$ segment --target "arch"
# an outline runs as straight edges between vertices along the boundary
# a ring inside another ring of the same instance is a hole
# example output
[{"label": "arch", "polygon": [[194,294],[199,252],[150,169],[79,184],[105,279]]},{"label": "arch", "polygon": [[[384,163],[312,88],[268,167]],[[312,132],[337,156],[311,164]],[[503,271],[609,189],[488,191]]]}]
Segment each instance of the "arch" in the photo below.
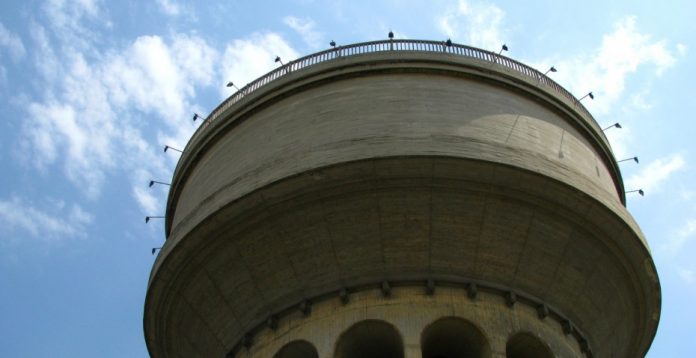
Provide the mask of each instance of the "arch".
[{"label": "arch", "polygon": [[510,338],[508,340],[506,347],[506,358],[553,358],[554,356],[546,344],[533,334],[526,332],[520,332],[515,334]]},{"label": "arch", "polygon": [[423,331],[421,335],[422,358],[486,358],[490,357],[490,346],[485,336],[478,327],[466,320],[455,317],[445,317],[437,320],[427,326]]},{"label": "arch", "polygon": [[341,334],[336,345],[335,358],[404,358],[403,340],[400,334],[394,326],[386,322],[379,320],[365,320],[355,324]]},{"label": "arch", "polygon": [[307,341],[303,340],[297,340],[288,343],[281,348],[272,358],[318,358],[319,356],[317,350],[314,345]]}]

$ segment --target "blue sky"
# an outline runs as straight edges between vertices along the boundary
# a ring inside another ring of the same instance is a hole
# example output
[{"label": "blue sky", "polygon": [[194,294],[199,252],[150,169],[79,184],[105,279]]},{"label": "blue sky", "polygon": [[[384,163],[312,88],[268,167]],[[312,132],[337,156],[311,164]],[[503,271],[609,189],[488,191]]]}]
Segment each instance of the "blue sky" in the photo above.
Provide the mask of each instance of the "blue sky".
[{"label": "blue sky", "polygon": [[194,1],[6,0],[0,6],[0,244],[0,357],[147,357],[142,330],[142,314],[147,278],[154,259],[149,250],[165,241],[160,219],[144,224],[144,215],[162,215],[168,187],[147,185],[150,179],[169,181],[179,155],[161,150],[166,145],[182,148],[195,129],[192,112],[206,114],[231,92],[224,84],[231,80],[240,87],[273,68],[276,54],[286,61],[326,48],[331,39],[341,44],[383,39],[391,28],[399,38],[444,40],[450,36],[453,41],[497,51],[504,42],[510,49],[507,55],[544,71],[553,64],[559,71],[550,75],[578,97],[592,90],[596,99],[583,101],[603,127],[619,121],[623,128],[606,130],[618,159],[638,155],[641,163],[624,162],[621,167],[627,189],[645,189],[646,196],[628,195],[628,206],[650,242],[664,292],[661,323],[648,357],[694,357],[696,278],[696,173],[694,166],[696,122],[695,58],[696,2],[600,1],[490,1],[466,0],[404,1]]}]

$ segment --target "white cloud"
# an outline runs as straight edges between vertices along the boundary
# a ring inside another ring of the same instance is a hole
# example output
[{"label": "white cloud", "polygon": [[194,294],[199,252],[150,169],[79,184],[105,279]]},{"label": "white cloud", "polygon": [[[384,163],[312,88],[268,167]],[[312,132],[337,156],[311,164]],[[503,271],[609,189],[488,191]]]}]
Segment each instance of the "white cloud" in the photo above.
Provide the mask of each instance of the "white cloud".
[{"label": "white cloud", "polygon": [[112,139],[114,132],[107,130],[101,130],[98,121],[77,117],[87,115],[78,113],[73,104],[50,103],[30,103],[29,110],[30,120],[24,123],[24,130],[29,142],[24,145],[24,149],[35,152],[33,157],[38,168],[45,170],[47,166],[56,161],[59,155],[64,158],[65,171],[68,178],[80,187],[85,189],[87,197],[95,197],[98,193],[104,178],[104,174],[100,167],[108,165],[112,162],[108,144]]},{"label": "white cloud", "polygon": [[658,76],[673,66],[686,50],[685,46],[677,44],[672,50],[663,40],[654,40],[651,36],[638,31],[635,17],[629,16],[616,21],[612,32],[604,35],[601,43],[596,49],[586,52],[535,61],[523,61],[533,67],[539,69],[548,69],[552,64],[559,70],[552,75],[553,79],[579,98],[592,91],[595,99],[585,98],[583,103],[597,119],[612,114],[610,120],[598,120],[602,126],[607,126],[619,120],[624,127],[620,130],[612,129],[605,132],[618,159],[629,156],[633,135],[624,118],[632,118],[634,112],[643,112],[652,109],[650,86],[645,85],[632,88],[627,95],[626,82],[632,75]]},{"label": "white cloud", "polygon": [[[587,99],[583,103],[596,115],[606,114],[611,111],[624,92],[626,80],[629,75],[637,72],[640,67],[648,65],[654,67],[654,74],[658,76],[675,64],[677,59],[673,52],[681,53],[680,47],[676,46],[675,50],[670,50],[663,40],[654,40],[648,35],[641,33],[637,30],[635,17],[630,16],[621,19],[615,23],[613,32],[603,36],[601,45],[594,51],[590,53],[580,54],[570,58],[560,58],[542,61],[544,64],[553,63],[560,70],[554,74],[554,79],[579,97],[590,91],[596,96],[594,100]],[[650,105],[640,99],[646,97],[647,93],[644,88],[640,98],[634,98],[638,107]],[[547,68],[543,66],[537,68]]]},{"label": "white cloud", "polygon": [[505,14],[503,10],[495,5],[486,3],[470,2],[466,0],[459,0],[456,7],[452,6],[445,13],[438,17],[436,21],[438,27],[442,33],[458,42],[463,42],[458,39],[463,39],[467,45],[479,47],[484,49],[497,51],[504,42],[502,25]]},{"label": "white cloud", "polygon": [[647,192],[660,190],[663,183],[675,172],[683,168],[685,164],[685,161],[679,153],[668,158],[661,158],[653,161],[648,164],[638,173],[632,176],[626,180],[625,187],[630,190],[638,189],[642,189]]},{"label": "white cloud", "polygon": [[309,46],[313,48],[319,48],[321,45],[322,34],[315,30],[316,24],[312,19],[306,18],[303,19],[292,16],[288,16],[283,19],[283,22],[298,33],[302,38],[305,43]]},{"label": "white cloud", "polygon": [[80,22],[84,17],[95,18],[100,13],[99,8],[99,0],[47,0],[44,4],[44,10],[50,18],[52,23],[56,25],[57,28],[77,28],[81,27]]},{"label": "white cloud", "polygon": [[4,25],[0,21],[0,48],[5,48],[11,55],[13,60],[16,61],[22,59],[25,54],[25,48],[20,38],[15,34],[6,29]]},{"label": "white cloud", "polygon": [[93,221],[93,216],[85,211],[78,205],[72,205],[68,210],[62,202],[48,202],[38,207],[17,197],[13,197],[9,199],[0,199],[0,228],[4,233],[0,236],[9,241],[16,240],[17,231],[21,231],[37,240],[52,241],[75,238],[85,238],[87,226]]},{"label": "white cloud", "polygon": [[[533,67],[542,69],[549,68],[552,63],[559,71],[553,74],[553,78],[572,93],[579,97],[590,91],[595,95],[595,99],[586,98],[583,103],[597,118],[611,113],[613,119],[600,121],[604,127],[617,120],[625,126],[620,130],[613,129],[606,132],[617,158],[624,158],[631,155],[630,149],[633,136],[629,125],[622,118],[632,118],[634,112],[643,112],[651,109],[653,105],[650,101],[651,95],[649,85],[632,88],[626,96],[626,80],[633,75],[658,76],[673,66],[686,50],[684,45],[678,44],[672,49],[662,40],[654,40],[651,36],[638,31],[635,17],[630,16],[621,19],[615,23],[613,31],[603,36],[602,42],[595,50],[567,57],[547,59],[540,61],[526,61]],[[656,173],[650,177],[657,179],[662,174]],[[629,185],[640,185],[635,180]],[[652,181],[648,180],[646,185],[651,185]],[[646,173],[645,179],[649,179]]]},{"label": "white cloud", "polygon": [[676,270],[680,278],[688,284],[692,284],[696,283],[696,272],[695,270],[680,268]]},{"label": "white cloud", "polygon": [[682,188],[680,192],[680,198],[684,201],[690,201],[696,198],[696,191],[688,189],[684,189]]},{"label": "white cloud", "polygon": [[[0,22],[0,61],[3,56],[3,52],[5,51],[9,52],[11,59],[16,62],[22,59],[25,54],[25,48],[20,38],[11,32]],[[4,83],[7,78],[7,69],[0,62],[0,83]]]},{"label": "white cloud", "polygon": [[164,209],[159,200],[155,196],[152,191],[148,191],[144,186],[133,186],[133,196],[143,212],[149,215],[155,215],[161,213]]},{"label": "white cloud", "polygon": [[34,43],[33,60],[40,76],[49,83],[56,83],[58,76],[59,78],[61,64],[56,54],[51,40],[49,37],[49,33],[44,27],[35,23],[30,26],[31,37]]},{"label": "white cloud", "polygon": [[[143,179],[136,171],[143,168],[154,176],[163,176],[168,173],[167,162],[171,160],[159,151],[164,143],[147,143],[140,128],[155,127],[151,132],[155,138],[178,138],[181,142],[166,144],[183,145],[196,127],[188,119],[197,88],[210,85],[215,77],[220,55],[200,37],[176,33],[166,39],[156,36],[140,36],[127,46],[99,51],[89,38],[76,40],[83,25],[78,22],[65,26],[64,14],[79,12],[90,16],[98,12],[94,1],[72,2],[70,6],[65,2],[53,1],[46,6],[52,11],[54,22],[47,22],[48,29],[34,23],[31,32],[36,43],[35,63],[46,84],[43,98],[30,100],[26,105],[29,116],[23,123],[22,158],[31,160],[36,167],[44,172],[53,164],[62,165],[66,177],[90,198],[97,198],[109,173],[118,170],[125,170],[134,186],[143,186]],[[137,200],[143,210],[152,208],[153,200]],[[154,126],[142,120],[155,121]],[[71,32],[67,37],[61,37],[65,32]],[[145,196],[134,194],[137,199]]]},{"label": "white cloud", "polygon": [[[223,55],[221,64],[223,76],[226,80],[231,80],[239,87],[243,86],[278,66],[273,60],[279,55],[285,64],[299,56],[299,55],[282,37],[274,33],[268,33],[262,34],[256,33],[247,38],[235,40],[227,46]],[[226,96],[230,94],[229,90],[222,89],[221,95]]]},{"label": "white cloud", "polygon": [[696,238],[696,219],[691,219],[686,221],[679,230],[677,230],[676,234],[671,235],[659,248],[671,255],[674,255],[680,252],[686,244]]},{"label": "white cloud", "polygon": [[[231,42],[226,48],[224,57],[198,35],[174,33],[167,37],[153,36],[140,36],[124,46],[96,50],[99,42],[89,36],[81,37],[85,31],[79,19],[88,19],[102,12],[94,1],[67,1],[51,0],[45,7],[51,21],[41,25],[33,23],[31,31],[36,47],[34,61],[45,84],[43,96],[26,102],[28,117],[23,123],[20,156],[31,161],[40,171],[46,172],[53,166],[61,166],[67,178],[89,198],[97,198],[108,177],[118,171],[124,172],[132,184],[132,196],[145,215],[164,211],[161,188],[146,188],[150,179],[167,180],[176,156],[162,154],[161,150],[164,144],[182,148],[197,126],[189,119],[192,111],[207,112],[193,103],[200,88],[214,86],[225,89],[218,73],[222,72],[241,84],[254,79],[275,67],[274,58],[279,55],[287,62],[297,57],[298,53],[278,35],[273,33],[259,34]],[[69,14],[77,15],[78,20],[67,19]]]},{"label": "white cloud", "polygon": [[[631,148],[630,144],[633,134],[631,127],[625,126],[625,122],[624,125],[621,129],[613,128],[606,130],[605,134],[611,146],[612,151],[615,157],[619,160],[629,157],[634,156],[630,149]],[[604,124],[604,126],[608,126],[611,124]]]},{"label": "white cloud", "polygon": [[679,231],[677,235],[684,238],[688,238],[694,236],[695,233],[696,235],[696,219],[691,219],[693,220],[689,220]]},{"label": "white cloud", "polygon": [[195,96],[195,87],[210,85],[213,81],[218,57],[218,53],[199,37],[175,34],[170,44],[158,36],[142,36],[136,39],[133,44],[122,52],[111,56],[103,65],[103,80],[115,105],[125,108],[134,105],[137,109],[147,112],[154,112],[174,126],[181,122],[184,115],[190,111],[190,100]]},{"label": "white cloud", "polygon": [[683,56],[686,55],[687,50],[687,46],[681,43],[679,43],[676,45],[676,49],[679,56]]},{"label": "white cloud", "polygon": [[109,22],[100,8],[101,0],[48,0],[44,3],[43,10],[48,18],[52,29],[64,46],[68,46],[78,49],[85,50],[89,48],[90,43],[97,37],[93,30],[82,25],[86,21],[91,21],[96,24],[104,24],[108,26]]},{"label": "white cloud", "polygon": [[177,3],[175,1],[169,0],[156,0],[157,3],[162,11],[166,14],[172,16],[178,16],[181,12],[181,6]]},{"label": "white cloud", "polygon": [[630,108],[640,111],[646,111],[652,109],[653,105],[649,100],[649,95],[647,89],[644,89],[634,94],[630,98]]}]

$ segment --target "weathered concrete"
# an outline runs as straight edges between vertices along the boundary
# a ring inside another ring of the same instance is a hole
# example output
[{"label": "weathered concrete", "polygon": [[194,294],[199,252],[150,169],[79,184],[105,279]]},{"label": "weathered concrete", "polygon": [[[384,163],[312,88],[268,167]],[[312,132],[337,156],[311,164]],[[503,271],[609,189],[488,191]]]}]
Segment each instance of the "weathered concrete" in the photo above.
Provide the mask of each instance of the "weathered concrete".
[{"label": "weathered concrete", "polygon": [[[380,53],[332,61],[294,73],[268,85],[229,109],[226,120],[218,120],[185,151],[175,174],[167,212],[168,239],[155,264],[148,289],[144,323],[149,350],[154,357],[224,356],[248,337],[270,334],[269,342],[282,338],[260,330],[269,316],[277,315],[282,326],[289,313],[305,299],[317,300],[338,290],[386,280],[398,282],[431,279],[450,282],[472,282],[519,291],[567,318],[597,356],[635,357],[645,353],[654,335],[660,310],[659,282],[642,233],[622,204],[623,185],[614,159],[600,130],[566,103],[527,79],[487,64],[445,55],[400,53],[397,59]],[[476,324],[486,328],[510,317],[506,310],[472,306]],[[412,319],[399,314],[422,298],[403,296],[391,321]],[[488,334],[496,355],[511,329]],[[384,314],[381,301],[363,302],[361,312]],[[447,305],[437,298],[433,313],[420,318],[435,319]],[[281,347],[269,344],[256,346],[260,358]],[[320,337],[325,326],[297,323]],[[414,341],[405,340],[407,357],[420,350]],[[544,340],[553,346],[565,337],[562,333]],[[327,356],[326,343],[316,343],[322,357]],[[394,325],[422,328],[423,321]],[[312,341],[312,335],[297,338]]]},{"label": "weathered concrete", "polygon": [[[550,318],[540,319],[535,309],[521,303],[509,308],[501,296],[483,292],[475,299],[469,299],[464,290],[453,288],[438,288],[435,295],[426,295],[422,287],[395,288],[392,296],[388,298],[382,297],[378,290],[366,290],[351,295],[351,301],[344,305],[337,299],[323,301],[315,306],[311,315],[307,317],[296,311],[289,315],[279,325],[276,330],[266,329],[257,334],[250,347],[241,349],[237,354],[238,358],[271,357],[287,344],[299,340],[307,340],[315,347],[320,358],[330,358],[335,356],[342,334],[355,325],[368,320],[375,320],[388,323],[396,329],[405,347],[404,358],[420,358],[422,344],[427,327],[441,319],[456,318],[471,322],[483,335],[485,348],[481,354],[482,358],[505,358],[507,340],[517,333],[524,332],[537,337],[557,357],[583,357],[580,346],[574,336],[563,334],[563,328],[559,322]],[[458,336],[459,341],[468,337]]]}]

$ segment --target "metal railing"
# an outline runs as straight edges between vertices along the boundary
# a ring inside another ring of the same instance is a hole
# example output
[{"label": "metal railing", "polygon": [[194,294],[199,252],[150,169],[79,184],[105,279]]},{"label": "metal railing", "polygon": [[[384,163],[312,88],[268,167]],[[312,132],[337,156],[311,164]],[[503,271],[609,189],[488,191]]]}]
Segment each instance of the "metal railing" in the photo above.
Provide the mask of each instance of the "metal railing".
[{"label": "metal railing", "polygon": [[206,128],[216,120],[224,111],[247,95],[267,84],[289,73],[320,63],[343,57],[373,53],[394,51],[415,52],[428,52],[447,53],[489,62],[511,69],[547,86],[571,103],[591,120],[595,128],[600,128],[589,112],[575,96],[547,76],[535,69],[517,61],[493,52],[454,43],[448,46],[445,42],[422,40],[381,40],[376,41],[352,44],[333,48],[305,56],[290,62],[269,72],[244,86],[221,103],[213,110],[194,133],[188,143],[187,147],[205,132]]}]

